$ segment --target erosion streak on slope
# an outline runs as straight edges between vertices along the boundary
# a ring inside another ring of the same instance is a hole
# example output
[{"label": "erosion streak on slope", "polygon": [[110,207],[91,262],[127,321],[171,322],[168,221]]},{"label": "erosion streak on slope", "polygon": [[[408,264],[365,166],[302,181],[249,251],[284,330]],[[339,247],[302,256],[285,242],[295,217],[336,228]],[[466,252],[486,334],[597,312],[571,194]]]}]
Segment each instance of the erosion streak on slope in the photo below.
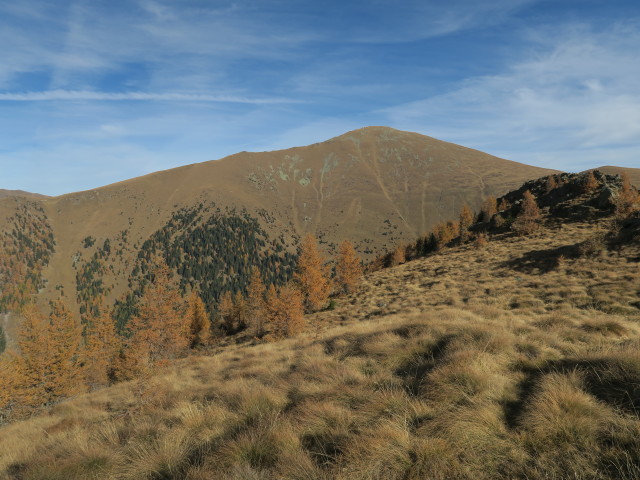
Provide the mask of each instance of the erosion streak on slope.
[{"label": "erosion streak on slope", "polygon": [[378,184],[384,196],[410,232],[412,232],[413,236],[417,236],[415,230],[406,220],[391,197],[382,179],[382,176],[379,168],[377,152],[374,151],[371,158],[371,163],[367,162],[364,156],[359,143],[356,143],[359,155],[363,162],[370,170]]}]

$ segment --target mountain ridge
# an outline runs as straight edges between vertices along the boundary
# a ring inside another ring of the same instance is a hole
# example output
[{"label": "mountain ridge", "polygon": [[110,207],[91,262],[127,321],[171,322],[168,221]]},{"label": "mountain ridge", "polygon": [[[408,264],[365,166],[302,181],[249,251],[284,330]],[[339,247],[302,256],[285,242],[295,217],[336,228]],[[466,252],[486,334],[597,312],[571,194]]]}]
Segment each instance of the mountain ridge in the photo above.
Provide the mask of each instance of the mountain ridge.
[{"label": "mountain ridge", "polygon": [[[106,294],[109,304],[126,293],[141,280],[133,275],[142,255],[150,254],[144,247],[151,238],[162,236],[164,244],[154,240],[152,249],[169,261],[170,251],[183,252],[186,240],[204,228],[216,238],[224,238],[229,219],[246,215],[252,219],[249,223],[268,250],[278,245],[293,254],[301,236],[309,231],[316,235],[326,253],[333,253],[342,239],[351,239],[363,260],[370,260],[397,244],[414,240],[440,222],[455,218],[465,202],[477,210],[487,196],[499,196],[529,180],[558,172],[503,159],[475,150],[420,134],[383,127],[365,127],[310,145],[266,152],[241,152],[223,158],[152,173],[93,189],[43,199],[19,197],[0,198],[0,229],[9,232],[14,228],[16,212],[20,209],[46,217],[37,221],[45,225],[55,244],[41,273],[44,281],[37,296],[43,304],[63,292],[72,298]],[[171,220],[182,211],[202,217],[201,223],[182,224]],[[244,277],[218,288],[245,288]],[[194,269],[217,275],[211,264],[193,265]],[[219,244],[215,255],[231,259],[232,253]],[[235,274],[245,275],[251,264],[234,266]],[[212,295],[211,306],[220,293],[217,289]],[[105,246],[115,247],[109,253]]]}]

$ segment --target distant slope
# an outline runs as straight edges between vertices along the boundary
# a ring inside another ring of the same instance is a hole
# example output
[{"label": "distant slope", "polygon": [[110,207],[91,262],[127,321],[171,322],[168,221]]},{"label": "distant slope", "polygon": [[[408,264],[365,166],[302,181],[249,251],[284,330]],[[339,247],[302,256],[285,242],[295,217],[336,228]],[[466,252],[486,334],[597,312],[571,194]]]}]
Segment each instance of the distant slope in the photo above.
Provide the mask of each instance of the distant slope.
[{"label": "distant slope", "polygon": [[307,330],[291,340],[258,344],[249,336],[227,339],[176,362],[151,377],[118,384],[56,404],[31,419],[0,427],[0,478],[103,479],[123,478],[407,480],[585,479],[636,480],[640,477],[640,307],[638,301],[640,242],[619,243],[609,236],[612,209],[599,209],[599,192],[583,192],[584,177],[564,175],[557,191],[546,192],[545,182],[532,183],[507,197],[521,199],[524,188],[532,188],[547,206],[552,201],[556,209],[543,209],[542,227],[535,235],[519,237],[509,230],[490,229],[485,246],[473,243],[446,248],[435,254],[366,275],[353,293],[335,299],[335,309],[307,316]]},{"label": "distant slope", "polygon": [[[55,251],[42,274],[47,281],[42,293],[42,299],[54,297],[62,291],[71,298],[105,293],[112,300],[129,290],[128,281],[143,254],[161,253],[170,261],[170,249],[176,259],[184,259],[186,250],[207,224],[208,243],[227,234],[227,230],[211,234],[211,230],[234,223],[227,218],[245,210],[250,225],[255,219],[260,227],[251,234],[267,249],[283,245],[291,251],[301,233],[314,232],[329,253],[343,238],[351,239],[363,258],[370,258],[399,242],[412,240],[438,222],[455,217],[464,202],[477,209],[485,196],[502,194],[530,179],[541,177],[555,171],[525,165],[422,135],[383,127],[366,127],[317,144],[278,151],[255,153],[242,152],[220,160],[201,163],[155,173],[93,190],[36,200],[31,203],[44,210],[55,240]],[[227,259],[221,266],[194,264],[186,275],[192,280],[212,274],[221,275],[215,294],[222,288],[243,288],[242,279],[222,278],[220,268],[245,275],[249,264],[234,264],[231,251],[222,244],[212,255]],[[10,218],[24,200],[0,199],[0,224],[13,228]],[[195,219],[192,223],[171,220],[180,209]],[[157,240],[148,251],[140,252],[155,232]],[[288,269],[274,260],[265,268]],[[219,222],[210,220],[212,215],[221,217]],[[201,248],[195,254],[205,256]]]},{"label": "distant slope", "polygon": [[597,169],[609,175],[619,174],[620,176],[624,171],[628,174],[632,184],[640,188],[640,168],[617,167],[615,166],[604,166]]},{"label": "distant slope", "polygon": [[47,196],[35,193],[32,193],[20,190],[12,190],[0,189],[0,198],[15,196],[22,196],[34,198],[47,198]]}]

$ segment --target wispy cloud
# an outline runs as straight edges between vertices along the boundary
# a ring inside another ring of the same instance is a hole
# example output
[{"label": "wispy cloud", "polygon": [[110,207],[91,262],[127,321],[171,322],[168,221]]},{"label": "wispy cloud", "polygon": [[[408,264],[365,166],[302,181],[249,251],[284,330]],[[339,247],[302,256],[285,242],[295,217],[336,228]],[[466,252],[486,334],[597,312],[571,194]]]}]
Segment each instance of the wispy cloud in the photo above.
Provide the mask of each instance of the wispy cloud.
[{"label": "wispy cloud", "polygon": [[0,93],[0,101],[34,102],[39,101],[151,101],[174,102],[199,102],[232,103],[251,104],[258,105],[292,103],[301,103],[297,100],[282,98],[254,98],[223,95],[179,93],[164,93],[130,92],[119,93],[101,92],[82,90],[78,91],[57,89],[48,91],[16,93]]},{"label": "wispy cloud", "polygon": [[[122,0],[115,2],[76,0],[27,0],[0,3],[0,167],[5,187],[54,193],[87,187],[177,165],[221,157],[242,150],[261,150],[313,143],[364,125],[384,124],[431,135],[522,161],[561,168],[593,162],[637,165],[640,146],[640,28],[631,20],[640,10],[634,1],[587,2],[596,13],[573,2],[543,2],[539,0],[430,0],[278,1]],[[566,18],[581,18],[584,25],[568,25]],[[42,183],[28,187],[36,178]]]},{"label": "wispy cloud", "polygon": [[[513,153],[519,145],[517,156],[524,161],[534,158],[543,159],[550,166],[559,161],[568,161],[586,168],[587,162],[581,162],[585,150],[607,148],[611,155],[616,155],[616,148],[627,153],[616,158],[630,165],[628,145],[640,145],[640,60],[640,31],[635,23],[624,23],[604,31],[597,31],[585,26],[566,26],[563,33],[537,31],[529,37],[532,42],[527,57],[519,59],[499,73],[467,79],[447,93],[400,105],[384,110],[391,122],[400,125],[420,125],[423,130],[461,143]],[[554,158],[546,152],[562,152],[563,159]]]}]

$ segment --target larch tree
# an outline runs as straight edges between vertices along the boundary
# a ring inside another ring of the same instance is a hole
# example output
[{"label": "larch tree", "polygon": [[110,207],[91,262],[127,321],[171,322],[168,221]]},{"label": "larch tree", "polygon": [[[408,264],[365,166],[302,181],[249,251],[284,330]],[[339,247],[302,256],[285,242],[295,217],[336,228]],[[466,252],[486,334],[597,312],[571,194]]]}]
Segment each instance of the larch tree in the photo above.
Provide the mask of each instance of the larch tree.
[{"label": "larch tree", "polygon": [[441,223],[437,224],[434,228],[434,235],[436,239],[436,250],[439,250],[443,248],[448,244],[455,238],[459,231],[459,225],[457,221],[448,221]]},{"label": "larch tree", "polygon": [[624,218],[640,208],[640,193],[635,189],[631,183],[630,178],[627,172],[623,172],[622,177],[622,184],[617,196],[614,201],[615,209],[615,214],[618,219]]},{"label": "larch tree", "polygon": [[599,183],[595,176],[593,171],[589,171],[587,174],[583,184],[583,188],[586,193],[591,192],[595,190],[599,185]]},{"label": "larch tree", "polygon": [[483,202],[481,209],[481,221],[485,222],[489,222],[493,216],[497,213],[497,201],[495,197],[489,195]]},{"label": "larch tree", "polygon": [[110,311],[104,310],[98,315],[91,315],[88,319],[85,336],[84,361],[84,375],[88,386],[93,387],[107,385],[113,375],[117,355],[121,345],[120,339],[116,333],[115,325]]},{"label": "larch tree", "polygon": [[473,223],[474,216],[472,211],[468,205],[464,204],[460,212],[459,217],[459,233],[461,242],[466,242],[469,238],[469,229]]},{"label": "larch tree", "polygon": [[390,262],[390,266],[397,266],[402,264],[406,262],[406,247],[404,244],[400,244],[392,251]]},{"label": "larch tree", "polygon": [[63,300],[59,299],[52,303],[49,324],[50,359],[52,367],[52,378],[53,387],[52,392],[55,398],[64,398],[83,390],[83,385],[81,373],[81,356],[82,326],[76,320]]},{"label": "larch tree", "polygon": [[7,411],[9,409],[14,398],[14,383],[16,375],[14,371],[15,366],[13,354],[5,353],[0,355],[0,422],[9,415]]},{"label": "larch tree", "polygon": [[266,334],[266,310],[265,299],[266,289],[262,277],[258,268],[253,267],[248,288],[247,301],[247,306],[249,319],[249,323],[255,336],[260,338]]},{"label": "larch tree", "polygon": [[227,290],[222,295],[219,301],[217,310],[220,322],[220,326],[225,333],[229,334],[233,333],[235,329],[234,306],[233,297],[231,292]]},{"label": "larch tree", "polygon": [[17,352],[11,354],[7,361],[8,372],[3,381],[11,390],[11,400],[14,413],[18,415],[26,414],[39,407],[48,405],[82,391],[84,386],[81,375],[80,353],[81,337],[81,326],[75,320],[62,300],[58,300],[52,303],[51,313],[48,318],[32,304],[25,306],[17,340]]},{"label": "larch tree", "polygon": [[528,235],[533,233],[538,229],[541,215],[540,211],[534,196],[528,189],[523,194],[523,199],[520,212],[513,224],[514,231],[520,235]]},{"label": "larch tree", "polygon": [[298,261],[297,270],[294,275],[294,278],[298,284],[304,298],[306,310],[310,312],[322,309],[327,303],[331,288],[329,277],[328,269],[318,247],[315,237],[308,233],[302,240],[300,254]]},{"label": "larch tree", "polygon": [[26,412],[30,409],[44,405],[53,400],[50,394],[52,388],[51,379],[49,327],[49,319],[34,305],[27,305],[22,312],[23,318],[17,336],[17,344],[18,350],[10,359],[7,364],[9,368],[4,382],[11,387],[12,407]]},{"label": "larch tree", "polygon": [[304,327],[304,301],[302,293],[295,285],[289,283],[282,288],[277,296],[271,297],[271,303],[270,314],[268,318],[271,332],[274,339],[279,339],[292,336],[302,331]]},{"label": "larch tree", "polygon": [[191,348],[208,344],[210,336],[211,322],[203,301],[196,291],[193,290],[188,300],[187,319],[190,329],[190,344]]},{"label": "larch tree", "polygon": [[2,326],[0,326],[0,355],[5,351],[7,343],[6,340],[6,336],[4,330]]},{"label": "larch tree", "polygon": [[360,260],[357,255],[352,243],[345,239],[339,246],[338,256],[336,264],[336,280],[341,289],[346,292],[352,292],[363,273],[363,268]]},{"label": "larch tree", "polygon": [[233,303],[233,316],[238,330],[243,330],[247,327],[249,320],[249,311],[248,307],[247,302],[242,292],[238,291],[234,294]]},{"label": "larch tree", "polygon": [[158,258],[153,273],[153,281],[147,286],[141,299],[138,312],[129,323],[130,336],[126,350],[128,376],[150,373],[155,366],[177,357],[184,353],[189,344],[189,337],[188,326],[185,319],[185,312],[184,303],[177,288],[171,282],[169,269],[165,262]]}]

